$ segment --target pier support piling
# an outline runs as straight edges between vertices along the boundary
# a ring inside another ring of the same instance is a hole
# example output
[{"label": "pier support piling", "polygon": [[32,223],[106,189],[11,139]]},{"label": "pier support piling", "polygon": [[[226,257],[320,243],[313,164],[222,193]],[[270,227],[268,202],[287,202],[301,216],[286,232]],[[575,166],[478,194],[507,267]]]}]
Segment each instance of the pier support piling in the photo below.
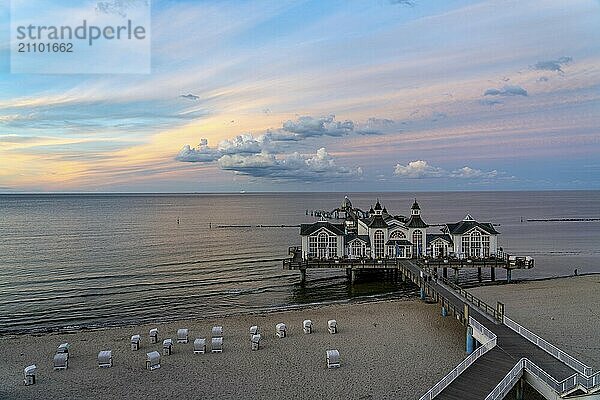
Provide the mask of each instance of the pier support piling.
[{"label": "pier support piling", "polygon": [[454,283],[457,284],[458,284],[459,280],[459,270],[458,268],[454,268]]},{"label": "pier support piling", "polygon": [[474,350],[473,328],[470,326],[467,327],[466,336],[466,354],[471,354]]},{"label": "pier support piling", "polygon": [[516,392],[515,394],[516,400],[524,400],[524,386],[525,386],[523,377],[517,382],[516,387]]},{"label": "pier support piling", "polygon": [[420,298],[421,300],[425,300],[426,298],[425,290],[422,286],[420,289]]},{"label": "pier support piling", "polygon": [[351,280],[352,278],[352,270],[351,268],[347,268],[346,271],[346,275],[348,280]]},{"label": "pier support piling", "polygon": [[491,272],[490,270],[491,277],[491,281],[494,282],[495,282],[496,278],[495,267],[491,267]]},{"label": "pier support piling", "polygon": [[509,268],[507,268],[506,273],[507,279],[507,283],[511,283],[511,278],[512,270]]},{"label": "pier support piling", "polygon": [[443,270],[443,278],[447,278],[448,277],[447,268],[448,267],[444,267]]},{"label": "pier support piling", "polygon": [[447,310],[445,306],[442,306],[441,311],[441,313],[442,317],[446,317],[448,314]]},{"label": "pier support piling", "polygon": [[478,278],[478,282],[482,283],[482,271],[481,267],[478,267],[478,272],[477,270]]},{"label": "pier support piling", "polygon": [[303,285],[306,281],[306,269],[302,269],[300,270],[301,276],[301,282]]},{"label": "pier support piling", "polygon": [[356,281],[358,277],[358,270],[354,269],[351,269],[351,282],[353,285]]}]

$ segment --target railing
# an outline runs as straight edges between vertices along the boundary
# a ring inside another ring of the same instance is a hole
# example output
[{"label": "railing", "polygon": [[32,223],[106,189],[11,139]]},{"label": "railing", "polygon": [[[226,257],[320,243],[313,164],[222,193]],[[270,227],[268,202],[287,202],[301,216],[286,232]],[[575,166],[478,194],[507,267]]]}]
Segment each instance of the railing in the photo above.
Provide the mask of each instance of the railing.
[{"label": "railing", "polygon": [[486,396],[485,400],[496,400],[503,399],[513,386],[516,380],[521,378],[523,374],[523,370],[525,367],[525,363],[526,359],[522,358],[509,372],[503,379],[492,391],[488,396]]},{"label": "railing", "polygon": [[443,283],[451,288],[461,296],[471,303],[476,306],[483,311],[497,320],[501,320],[503,316],[499,313],[497,309],[491,306],[467,291],[456,284],[445,278],[441,278]]},{"label": "railing", "polygon": [[477,329],[484,328],[480,330],[485,336],[489,335],[490,340],[483,344],[460,363],[451,371],[423,395],[419,400],[431,400],[440,393],[453,382],[456,378],[476,361],[480,357],[496,346],[497,342],[496,334],[495,335],[470,316],[469,323],[477,326]]},{"label": "railing", "polygon": [[504,315],[503,323],[511,329],[529,341],[570,367],[576,371],[588,377],[593,373],[592,368],[588,366],[542,338],[517,323]]}]

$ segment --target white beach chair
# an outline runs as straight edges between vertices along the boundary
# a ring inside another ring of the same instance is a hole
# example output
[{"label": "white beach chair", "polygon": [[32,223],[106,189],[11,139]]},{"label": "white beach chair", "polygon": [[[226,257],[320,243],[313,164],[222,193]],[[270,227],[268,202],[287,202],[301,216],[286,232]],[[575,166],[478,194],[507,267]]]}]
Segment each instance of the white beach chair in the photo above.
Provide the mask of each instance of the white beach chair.
[{"label": "white beach chair", "polygon": [[150,329],[149,334],[149,339],[152,344],[158,343],[158,333],[159,333],[157,328],[152,328],[154,329]]},{"label": "white beach chair", "polygon": [[171,355],[172,353],[172,349],[173,343],[172,339],[165,339],[163,342],[163,355]]},{"label": "white beach chair", "polygon": [[211,331],[211,333],[212,337],[216,338],[217,337],[222,337],[223,335],[223,327],[221,326],[214,326]]},{"label": "white beach chair", "polygon": [[67,354],[67,359],[68,357],[69,350],[71,346],[69,343],[68,343],[63,343],[59,345],[57,349],[57,354]]},{"label": "white beach chair", "polygon": [[305,334],[311,334],[312,332],[312,325],[313,325],[311,320],[304,320],[303,323],[303,330]]},{"label": "white beach chair", "polygon": [[280,323],[276,325],[276,336],[279,338],[284,338],[286,337],[287,329],[286,325],[284,323]]},{"label": "white beach chair", "polygon": [[334,349],[335,350],[327,350],[326,355],[327,353],[327,368],[339,368],[340,366],[340,358],[339,351]]},{"label": "white beach chair", "polygon": [[151,371],[160,368],[160,353],[157,351],[152,351],[154,352],[147,353],[146,365],[146,369],[151,370]]},{"label": "white beach chair", "polygon": [[337,324],[336,320],[329,320],[328,323],[328,330],[330,334],[336,334],[338,330],[337,329]]},{"label": "white beach chair", "polygon": [[197,354],[204,354],[206,351],[206,340],[203,338],[196,338],[194,342],[194,353]]},{"label": "white beach chair", "polygon": [[140,347],[141,336],[139,335],[133,335],[131,338],[131,350],[137,351]]},{"label": "white beach chair", "polygon": [[66,370],[68,367],[68,353],[56,353],[53,358],[54,370]]},{"label": "white beach chair", "polygon": [[213,337],[211,340],[211,352],[214,353],[221,353],[223,349],[223,338],[221,337]]},{"label": "white beach chair", "polygon": [[252,336],[251,341],[251,349],[254,351],[259,350],[260,345],[261,335],[260,334],[256,334]]},{"label": "white beach chair", "polygon": [[188,329],[179,329],[177,332],[177,343],[188,343]]},{"label": "white beach chair", "polygon": [[259,328],[258,330],[258,326],[251,326],[249,332],[250,330],[250,335],[252,336],[258,334]]},{"label": "white beach chair", "polygon": [[100,351],[98,355],[98,363],[99,367],[104,368],[109,368],[113,366],[112,351],[110,350],[106,350],[104,351]]},{"label": "white beach chair", "polygon": [[31,366],[27,366],[24,370],[24,384],[27,386],[36,384],[35,383],[37,366],[35,365],[29,365]]}]

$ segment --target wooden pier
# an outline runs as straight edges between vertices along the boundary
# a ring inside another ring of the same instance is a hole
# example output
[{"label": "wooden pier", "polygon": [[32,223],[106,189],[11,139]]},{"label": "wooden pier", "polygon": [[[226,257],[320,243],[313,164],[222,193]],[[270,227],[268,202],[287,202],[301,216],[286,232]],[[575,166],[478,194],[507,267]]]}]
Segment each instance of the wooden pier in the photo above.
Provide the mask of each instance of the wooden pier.
[{"label": "wooden pier", "polygon": [[469,262],[461,260],[450,260],[438,262],[425,259],[339,260],[303,260],[297,248],[290,248],[290,258],[284,261],[284,268],[290,270],[300,270],[304,280],[307,268],[344,268],[354,280],[356,274],[365,269],[392,270],[405,280],[409,280],[419,287],[421,299],[441,305],[441,315],[453,317],[466,326],[467,358],[418,400],[444,399],[453,400],[501,400],[516,385],[517,400],[523,400],[524,381],[528,383],[547,399],[575,398],[580,399],[600,399],[600,372],[595,373],[592,369],[526,329],[507,317],[502,302],[493,306],[485,303],[439,273],[447,268],[505,268],[510,280],[509,270],[527,267],[521,264],[513,265],[510,258],[494,260],[473,260]]}]

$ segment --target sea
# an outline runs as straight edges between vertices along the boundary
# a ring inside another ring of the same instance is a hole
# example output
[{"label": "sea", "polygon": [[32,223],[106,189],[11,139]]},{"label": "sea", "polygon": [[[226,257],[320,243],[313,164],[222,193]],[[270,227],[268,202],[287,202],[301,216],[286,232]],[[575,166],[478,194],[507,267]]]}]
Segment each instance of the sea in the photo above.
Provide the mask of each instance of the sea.
[{"label": "sea", "polygon": [[[432,225],[461,221],[468,213],[481,222],[493,222],[500,233],[500,244],[507,253],[534,256],[535,268],[513,272],[513,280],[541,279],[568,275],[600,272],[600,191],[561,191],[521,192],[358,193],[170,194],[46,194],[0,195],[0,334],[12,334],[81,329],[267,311],[341,302],[358,302],[376,299],[415,296],[415,287],[371,275],[351,286],[343,271],[309,271],[307,283],[301,286],[299,272],[282,270],[282,259],[287,257],[289,246],[300,245],[298,224],[314,221],[311,210],[333,210],[348,195],[354,206],[367,210],[379,199],[391,214],[408,215],[415,197],[419,202],[424,220]],[[460,280],[467,283],[475,281],[472,271],[463,273]],[[532,220],[572,219],[568,221],[527,221]],[[432,227],[428,232],[435,232],[440,228]]]}]

